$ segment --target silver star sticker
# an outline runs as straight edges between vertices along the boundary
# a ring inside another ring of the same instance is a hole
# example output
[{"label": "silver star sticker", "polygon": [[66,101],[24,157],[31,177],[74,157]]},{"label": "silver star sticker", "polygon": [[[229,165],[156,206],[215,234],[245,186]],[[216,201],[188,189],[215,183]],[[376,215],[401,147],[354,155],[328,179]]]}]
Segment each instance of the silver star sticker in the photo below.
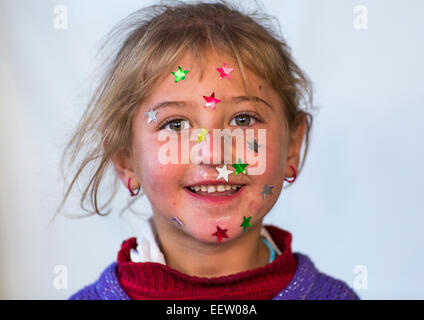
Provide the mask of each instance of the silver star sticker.
[{"label": "silver star sticker", "polygon": [[228,175],[234,172],[232,171],[227,169],[226,165],[224,163],[224,166],[222,168],[216,167],[216,169],[218,172],[219,173],[217,178],[215,179],[217,180],[221,178],[224,178],[227,183],[228,181]]},{"label": "silver star sticker", "polygon": [[263,146],[261,144],[260,146],[257,142],[256,138],[255,137],[253,142],[247,142],[248,146],[249,151],[250,150],[254,150],[257,154],[258,152],[258,148]]},{"label": "silver star sticker", "polygon": [[149,119],[148,118],[148,123],[152,122],[150,121],[155,121],[153,122],[157,123],[157,120],[156,115],[158,111],[153,111],[152,107],[150,107],[149,111],[144,113],[147,115],[148,115]]},{"label": "silver star sticker", "polygon": [[180,228],[181,226],[182,228],[183,224],[177,217],[173,217],[171,220],[176,222]]},{"label": "silver star sticker", "polygon": [[263,193],[264,199],[265,199],[268,194],[270,195],[274,193],[270,190],[275,187],[273,186],[269,186],[266,184],[265,183],[264,188],[261,193],[262,195]]}]

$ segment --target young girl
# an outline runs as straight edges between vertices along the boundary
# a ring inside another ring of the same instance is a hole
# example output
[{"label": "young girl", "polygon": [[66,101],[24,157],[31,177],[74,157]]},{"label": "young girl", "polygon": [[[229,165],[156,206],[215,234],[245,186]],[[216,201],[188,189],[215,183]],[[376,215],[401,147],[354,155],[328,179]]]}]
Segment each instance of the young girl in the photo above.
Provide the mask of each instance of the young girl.
[{"label": "young girl", "polygon": [[95,214],[103,214],[97,200],[97,191],[107,168],[111,164],[128,193],[136,199],[145,193],[151,204],[154,214],[145,224],[138,237],[123,242],[116,261],[109,265],[95,282],[72,295],[72,299],[360,299],[345,283],[319,272],[307,255],[291,252],[291,233],[274,226],[262,226],[263,218],[275,204],[285,181],[292,184],[299,175],[300,151],[304,139],[306,156],[312,117],[306,109],[312,102],[311,83],[295,62],[285,41],[265,25],[269,16],[242,13],[231,4],[221,1],[217,3],[190,3],[175,2],[170,5],[156,5],[135,12],[111,34],[111,39],[119,34],[124,37],[89,105],[87,110],[66,150],[72,149],[71,162],[89,141],[95,143],[83,160],[67,191],[64,202],[82,170],[93,160],[101,160],[83,194],[82,203],[90,191]]}]

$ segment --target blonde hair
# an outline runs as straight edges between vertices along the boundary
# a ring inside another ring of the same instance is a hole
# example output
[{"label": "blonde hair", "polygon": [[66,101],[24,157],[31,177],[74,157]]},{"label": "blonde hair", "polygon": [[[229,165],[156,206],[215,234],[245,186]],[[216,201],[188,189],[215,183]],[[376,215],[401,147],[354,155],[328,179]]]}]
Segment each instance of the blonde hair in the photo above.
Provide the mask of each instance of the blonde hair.
[{"label": "blonde hair", "polygon": [[[119,180],[116,174],[113,191],[104,205],[98,206],[98,190],[104,176],[111,164],[112,157],[121,151],[131,156],[132,128],[133,119],[140,105],[150,94],[153,88],[163,77],[168,76],[167,72],[177,66],[180,58],[187,52],[191,53],[203,76],[207,48],[217,48],[234,58],[241,74],[245,88],[249,88],[249,82],[246,76],[246,66],[267,81],[280,97],[286,120],[285,127],[286,132],[292,132],[306,119],[305,142],[305,149],[299,172],[302,168],[308,151],[310,129],[312,125],[312,116],[306,109],[312,106],[312,83],[295,62],[291,54],[291,50],[282,37],[273,28],[271,21],[275,18],[259,11],[246,13],[227,1],[218,1],[214,3],[196,2],[167,1],[138,10],[123,20],[107,34],[101,50],[109,46],[115,46],[115,54],[106,59],[104,72],[92,95],[87,107],[74,133],[64,149],[61,160],[61,172],[66,184],[64,170],[67,158],[72,165],[79,154],[84,154],[82,161],[78,164],[78,168],[66,190],[64,197],[55,214],[59,213],[81,173],[91,164],[96,163],[96,168],[81,196],[81,208],[91,214],[106,215],[100,211],[109,205],[116,194]],[[94,212],[85,208],[84,203],[89,193]],[[83,147],[87,147],[87,154],[82,152]],[[129,202],[127,208],[131,205],[135,199]]]}]

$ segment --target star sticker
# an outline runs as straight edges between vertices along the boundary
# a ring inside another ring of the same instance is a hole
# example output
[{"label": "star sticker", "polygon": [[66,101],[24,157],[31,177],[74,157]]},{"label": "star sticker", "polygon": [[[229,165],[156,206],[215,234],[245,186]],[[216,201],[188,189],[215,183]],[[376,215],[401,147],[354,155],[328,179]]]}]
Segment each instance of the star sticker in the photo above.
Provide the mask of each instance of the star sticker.
[{"label": "star sticker", "polygon": [[204,141],[205,136],[208,134],[208,130],[205,130],[205,129],[204,125],[203,128],[201,132],[197,134],[199,138],[198,139],[197,143],[201,142],[199,141]]},{"label": "star sticker", "polygon": [[144,113],[147,115],[148,115],[149,119],[148,118],[148,123],[150,123],[152,121],[157,122],[156,113],[157,115],[158,111],[153,111],[152,107],[150,107],[149,111]]},{"label": "star sticker", "polygon": [[171,72],[174,76],[175,74],[175,83],[179,81],[180,80],[185,80],[186,76],[185,78],[186,74],[190,71],[186,70],[182,70],[180,66],[178,66],[178,70],[175,72]]},{"label": "star sticker", "polygon": [[217,68],[216,70],[220,72],[220,76],[219,78],[221,81],[224,77],[228,77],[226,78],[231,79],[231,77],[230,73],[235,70],[233,68],[229,68],[226,64],[225,62],[222,68]]},{"label": "star sticker", "polygon": [[270,195],[274,193],[270,190],[275,187],[273,186],[269,186],[266,184],[265,183],[264,188],[261,193],[262,194],[263,194],[265,200],[266,196],[266,195]]},{"label": "star sticker", "polygon": [[261,144],[260,146],[257,142],[256,138],[255,137],[253,142],[247,142],[248,146],[249,151],[250,150],[254,150],[257,154],[258,152],[258,148],[263,146]]},{"label": "star sticker", "polygon": [[218,226],[217,225],[217,230],[216,232],[212,234],[212,236],[216,236],[218,241],[218,243],[220,243],[223,237],[224,238],[228,238],[227,233],[226,235],[226,231],[229,229],[222,229]]},{"label": "star sticker", "polygon": [[236,175],[241,172],[244,174],[246,174],[245,166],[246,168],[248,165],[249,164],[245,164],[241,163],[241,159],[239,159],[238,163],[234,164],[231,165],[236,169],[235,175]]},{"label": "star sticker", "polygon": [[203,97],[206,101],[204,108],[211,107],[214,111],[216,108],[216,103],[219,103],[221,100],[215,98],[214,93],[215,92],[213,92],[210,97],[204,96]]},{"label": "star sticker", "polygon": [[177,217],[173,217],[171,220],[176,222],[180,228],[181,226],[182,228],[183,224]]},{"label": "star sticker", "polygon": [[227,183],[228,181],[228,175],[234,172],[235,171],[228,170],[226,166],[226,164],[224,164],[224,166],[222,168],[216,167],[216,169],[219,173],[217,178],[215,179],[217,180],[221,178],[224,178]]},{"label": "star sticker", "polygon": [[243,220],[243,222],[240,226],[244,228],[243,232],[244,231],[245,232],[247,227],[252,227],[252,225],[250,223],[251,216],[250,215],[247,219],[244,215]]}]

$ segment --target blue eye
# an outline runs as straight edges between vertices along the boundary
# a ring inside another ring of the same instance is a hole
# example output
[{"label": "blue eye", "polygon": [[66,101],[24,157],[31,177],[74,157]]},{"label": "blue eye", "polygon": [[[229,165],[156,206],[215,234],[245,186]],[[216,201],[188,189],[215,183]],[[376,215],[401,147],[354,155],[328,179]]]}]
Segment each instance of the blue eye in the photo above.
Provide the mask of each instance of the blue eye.
[{"label": "blue eye", "polygon": [[177,132],[182,130],[190,128],[189,121],[181,119],[174,119],[172,120],[171,120],[162,126],[162,128],[161,128],[173,131],[177,131]]},{"label": "blue eye", "polygon": [[243,113],[235,116],[230,123],[230,125],[239,126],[248,126],[257,122],[256,118],[248,114]]}]

